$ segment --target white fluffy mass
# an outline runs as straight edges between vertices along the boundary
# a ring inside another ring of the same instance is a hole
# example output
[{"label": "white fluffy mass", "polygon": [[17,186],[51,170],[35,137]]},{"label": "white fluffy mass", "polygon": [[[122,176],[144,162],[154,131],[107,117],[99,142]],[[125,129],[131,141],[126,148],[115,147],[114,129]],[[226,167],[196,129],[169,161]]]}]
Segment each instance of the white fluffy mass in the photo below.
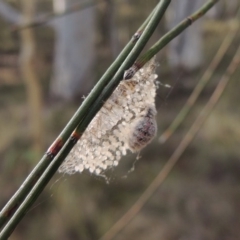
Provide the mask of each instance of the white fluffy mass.
[{"label": "white fluffy mass", "polygon": [[101,174],[106,170],[118,165],[122,156],[127,154],[127,151],[138,152],[149,143],[154,137],[157,131],[157,127],[155,118],[156,114],[155,100],[157,84],[156,83],[157,75],[155,74],[156,64],[154,58],[146,64],[130,79],[126,80],[122,80],[118,86],[91,122],[82,136],[76,144],[60,167],[59,172],[71,174],[77,172],[81,172],[86,169],[97,175]]}]

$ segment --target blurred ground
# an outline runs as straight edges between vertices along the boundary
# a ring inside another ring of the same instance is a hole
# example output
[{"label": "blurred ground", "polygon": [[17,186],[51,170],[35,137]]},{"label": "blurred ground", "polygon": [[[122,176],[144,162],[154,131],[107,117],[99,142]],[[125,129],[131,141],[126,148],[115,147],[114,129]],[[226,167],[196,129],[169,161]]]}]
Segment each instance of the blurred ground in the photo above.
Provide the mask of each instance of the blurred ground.
[{"label": "blurred ground", "polygon": [[[102,178],[94,177],[87,173],[71,176],[64,176],[57,174],[48,186],[33,208],[20,224],[10,239],[16,240],[21,239],[98,239],[129,209],[158,173],[176,148],[213,91],[221,75],[230,61],[240,41],[239,33],[214,75],[210,83],[188,117],[170,140],[163,145],[159,145],[157,139],[173,120],[184,104],[198,80],[215,54],[225,35],[230,17],[217,20],[207,20],[204,24],[204,49],[205,60],[202,68],[192,73],[177,72],[173,74],[168,67],[166,59],[166,50],[158,55],[160,64],[159,75],[162,82],[171,84],[175,88],[167,98],[168,89],[160,89],[158,100],[158,136],[152,144],[142,151],[140,160],[135,163],[136,156],[131,154],[123,160],[118,168],[109,174],[109,184]],[[238,69],[217,106],[165,182],[152,197],[137,216],[114,239],[120,240],[124,239],[213,240],[235,240],[240,239],[240,186],[240,151],[239,146],[240,140],[240,111],[239,104],[240,98],[238,85],[240,76],[240,69]],[[16,190],[37,162],[38,158],[31,148],[31,140],[27,132],[28,120],[28,108],[26,100],[26,92],[23,82],[13,73],[19,47],[17,36],[12,37],[7,30],[8,26],[2,22],[0,34],[1,44],[0,50],[8,57],[13,57],[9,60],[12,70],[8,70],[12,84],[0,82],[0,159],[0,206],[3,206],[10,197]],[[53,43],[53,37],[51,32],[44,28],[37,31],[38,41],[44,38],[47,45],[43,46],[39,45],[45,63],[39,67],[45,70],[41,77],[45,93],[44,121],[45,125],[45,149],[53,141],[78,107],[79,103],[71,104],[52,105],[48,103],[47,92],[48,84],[51,73],[51,54],[49,50]],[[103,67],[109,63],[110,59],[96,70],[99,77],[103,71]],[[126,174],[134,164],[135,168],[133,172]],[[100,60],[102,50],[98,54]],[[0,73],[5,70],[1,66]],[[136,26],[139,20],[136,16]]]}]

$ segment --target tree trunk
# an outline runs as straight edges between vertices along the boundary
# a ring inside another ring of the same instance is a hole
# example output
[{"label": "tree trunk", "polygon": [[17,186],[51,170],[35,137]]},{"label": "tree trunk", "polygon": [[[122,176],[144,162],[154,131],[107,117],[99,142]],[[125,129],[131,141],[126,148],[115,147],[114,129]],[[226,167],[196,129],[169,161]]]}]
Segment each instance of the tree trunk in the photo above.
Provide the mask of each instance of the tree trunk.
[{"label": "tree trunk", "polygon": [[[86,93],[89,89],[93,82],[93,66],[95,58],[95,31],[94,26],[95,8],[91,7],[71,14],[66,15],[53,21],[53,26],[56,33],[56,37],[53,76],[50,92],[51,96],[66,100],[71,100],[80,94]],[[59,13],[65,11],[72,5],[80,0],[54,0],[54,11]]]},{"label": "tree trunk", "polygon": [[119,45],[117,37],[116,27],[115,20],[115,14],[116,8],[115,4],[113,0],[105,0],[105,7],[103,10],[103,14],[105,14],[101,17],[103,22],[102,27],[102,32],[105,39],[106,46],[109,50],[111,55],[111,58],[114,59],[116,58],[120,51]]},{"label": "tree trunk", "polygon": [[[172,68],[183,68],[186,70],[193,70],[201,66],[203,58],[202,53],[202,22],[203,21],[199,20],[192,26],[184,31],[181,35],[176,38],[170,43],[169,52],[169,63]],[[205,2],[202,0],[182,0],[180,1],[174,1],[171,6],[170,16],[168,18],[168,23],[169,29],[173,27],[200,7]]]},{"label": "tree trunk", "polygon": [[[35,62],[36,57],[35,46],[35,41],[32,29],[25,29],[20,32],[21,40],[20,66],[23,78],[26,84],[30,114],[31,134],[33,138],[33,147],[37,154],[40,154],[42,147],[43,125],[42,122],[42,101],[41,86],[38,78],[36,73]],[[26,22],[30,21],[33,19],[35,12],[35,0],[22,0],[23,21]]]}]

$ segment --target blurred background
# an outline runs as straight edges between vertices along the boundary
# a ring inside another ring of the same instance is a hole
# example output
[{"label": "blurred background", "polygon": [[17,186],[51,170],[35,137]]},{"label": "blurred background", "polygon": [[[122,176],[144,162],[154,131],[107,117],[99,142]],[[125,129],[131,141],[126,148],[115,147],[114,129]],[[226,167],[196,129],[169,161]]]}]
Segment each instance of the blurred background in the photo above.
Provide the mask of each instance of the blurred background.
[{"label": "blurred background", "polygon": [[[0,200],[2,208],[37,163],[39,159],[69,120],[90,90],[146,18],[158,1],[131,0],[105,0],[93,1],[69,0],[0,0]],[[117,168],[107,173],[108,181],[100,177],[92,176],[87,172],[70,176],[56,174],[36,203],[14,232],[10,239],[72,239],[95,240],[103,236],[124,213],[132,206],[161,170],[207,102],[232,59],[240,43],[240,5],[239,0],[220,0],[218,4],[202,18],[160,52],[157,56],[160,65],[158,69],[159,79],[163,84],[170,84],[173,88],[160,87],[156,101],[158,110],[158,134],[154,141],[141,152],[141,158],[136,162],[136,155],[130,154],[122,160]],[[209,240],[240,240],[240,148],[240,126],[239,89],[240,67],[233,75],[222,97],[195,138],[191,143],[165,181],[151,197],[136,216],[118,233],[112,235],[111,239],[121,239]],[[207,1],[203,0],[173,0],[166,14],[146,48],[147,49],[165,33]],[[169,140],[162,145],[158,140],[180,111],[198,82],[206,72],[210,65],[213,73],[209,83],[187,117]],[[232,36],[229,46],[222,56],[218,58],[219,63],[214,71],[211,62],[228,36]],[[29,21],[33,23],[31,27],[27,27]]]}]

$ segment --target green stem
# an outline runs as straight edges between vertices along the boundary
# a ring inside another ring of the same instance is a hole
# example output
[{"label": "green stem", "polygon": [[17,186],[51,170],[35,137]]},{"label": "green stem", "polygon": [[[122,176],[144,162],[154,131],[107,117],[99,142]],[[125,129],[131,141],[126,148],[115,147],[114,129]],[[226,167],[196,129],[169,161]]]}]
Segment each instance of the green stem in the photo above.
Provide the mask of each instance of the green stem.
[{"label": "green stem", "polygon": [[161,38],[144,54],[140,57],[138,58],[133,67],[135,70],[139,69],[155,55],[177,36],[181,33],[194,22],[205,14],[210,8],[216,4],[219,0],[211,0],[206,3],[198,10],[181,22]]},{"label": "green stem", "polygon": [[[230,30],[226,33],[226,36],[214,57],[209,65],[207,69],[199,81],[188,99],[183,107],[169,127],[162,134],[159,139],[159,142],[162,143],[166,142],[178,128],[187,116],[193,106],[197,100],[199,96],[211,78],[225,55],[228,49],[231,45],[234,39],[238,32],[239,28],[240,27],[230,26]],[[238,15],[240,14],[239,10]]]},{"label": "green stem", "polygon": [[[54,160],[43,175],[41,176],[42,173],[50,163],[51,158],[59,152],[66,136],[68,137],[82,118],[90,108],[92,103],[94,102],[115,72],[119,65],[124,61],[117,73],[114,78],[115,83],[113,84],[116,88],[117,81],[119,82],[124,71],[126,69],[132,64],[149,39],[168,6],[171,0],[162,0],[157,6],[152,17],[136,45],[127,58],[127,62],[123,60],[127,53],[123,54],[115,61],[116,63],[104,75],[89,95],[89,96],[84,102],[59,137],[55,142],[48,152],[49,154],[43,157],[43,163],[37,165],[33,171],[27,179],[1,212],[2,219],[2,223],[8,220],[14,211],[16,212],[3,229],[0,235],[0,240],[8,238],[25,214],[26,212],[43,190],[46,185],[71,149],[65,148],[61,150],[61,154]],[[135,41],[133,37],[133,41],[128,44],[127,47],[128,53]],[[57,166],[53,172],[50,166]],[[44,178],[47,174],[50,178]],[[24,199],[28,192],[30,192],[28,196]],[[16,211],[16,209],[22,201],[22,203]],[[104,95],[109,95],[112,93],[108,93]],[[43,179],[45,183],[41,183]],[[95,107],[95,114],[97,112]],[[37,184],[33,184],[37,181]],[[92,115],[93,111],[91,111]]]},{"label": "green stem", "polygon": [[[61,150],[61,146],[54,154],[59,153],[55,159],[50,163],[50,156],[43,156],[46,158],[42,165],[38,164],[28,178],[31,176],[31,181],[27,183],[27,188],[24,193],[19,202],[17,198],[13,198],[9,201],[13,200],[12,208],[8,208],[8,211],[3,211],[7,215],[3,216],[9,218],[8,214],[12,215],[11,210],[14,212],[17,207],[22,201],[32,186],[31,191],[14,215],[13,217],[5,227],[0,235],[0,240],[7,238],[11,233],[25,214],[26,212],[42,191],[48,182],[57,170],[74,145],[74,141],[68,141],[66,145]],[[203,7],[177,26],[163,37],[144,55],[137,61],[143,64],[149,60],[159,51],[191,24],[191,23],[199,18],[209,10],[218,0],[213,0],[206,3]],[[98,109],[100,109],[103,103],[102,100],[108,97],[117,85],[120,80],[117,76],[122,76],[124,70],[128,68],[138,55],[133,52],[133,57],[129,56],[128,60],[124,62],[125,67],[121,67],[115,76],[114,79],[100,96],[85,119],[78,127],[77,131],[81,133],[84,131],[91,120],[94,116],[94,112]],[[94,95],[91,91],[88,97],[81,106],[82,110],[78,110],[69,123],[60,135],[57,141],[62,141],[61,144],[64,144],[66,140],[66,135],[68,139],[70,134],[86,113],[99,94]],[[38,179],[47,166],[48,167],[34,187],[34,182]],[[108,74],[103,74],[112,77],[114,73],[110,68]],[[101,86],[104,88],[108,81],[107,81]],[[0,213],[0,224],[1,222],[1,216],[2,212]],[[22,188],[26,188],[26,187],[23,183]],[[166,3],[171,1],[162,1]],[[92,91],[96,90],[96,86]]]},{"label": "green stem", "polygon": [[170,2],[170,0],[166,0],[168,1],[162,1],[162,4],[161,4],[157,7],[155,12],[152,18],[147,26],[138,42],[132,50],[119,69],[113,78],[106,87],[102,93],[98,98],[98,99],[93,105],[91,109],[87,115],[81,123],[80,123],[75,132],[81,135],[85,130],[88,125],[93,118],[100,109],[104,103],[112,93],[122,78],[124,71],[128,68],[133,64],[137,57],[144,47],[158,24]]},{"label": "green stem", "polygon": [[[11,217],[17,209],[29,192],[39,178],[51,162],[54,156],[57,154],[78,124],[87,112],[91,105],[97,98],[107,84],[114,75],[121,64],[125,59],[132,49],[136,43],[143,30],[146,26],[150,18],[148,17],[142,25],[133,36],[129,43],[125,47],[114,62],[111,65],[104,74],[92,90],[88,96],[65,127],[49,149],[48,152],[50,154],[45,154],[36,166],[28,176],[18,190],[6,204],[0,213],[0,227],[1,229],[4,225]],[[154,11],[153,12],[149,15],[152,15]]]},{"label": "green stem", "polygon": [[147,202],[159,188],[159,186],[163,183],[170,173],[198,132],[206,120],[208,116],[212,113],[213,109],[218,102],[231,78],[236,70],[237,70],[240,63],[240,44],[236,50],[236,53],[233,57],[225,72],[218,83],[218,84],[210,98],[207,103],[190,128],[177,147],[171,156],[158,174],[129,210],[127,210],[123,216],[116,222],[114,224],[99,240],[108,240],[115,239],[117,234],[125,228],[135,216],[141,211],[143,207]]}]

